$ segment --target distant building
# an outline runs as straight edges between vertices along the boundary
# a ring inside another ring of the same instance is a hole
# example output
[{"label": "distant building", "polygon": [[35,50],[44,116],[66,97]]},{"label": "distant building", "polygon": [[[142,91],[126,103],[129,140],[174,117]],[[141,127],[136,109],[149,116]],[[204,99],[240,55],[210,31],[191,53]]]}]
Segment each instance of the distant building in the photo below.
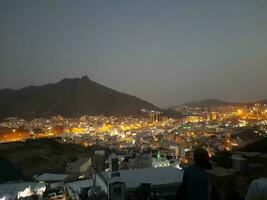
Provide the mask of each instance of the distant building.
[{"label": "distant building", "polygon": [[146,168],[147,168],[151,167],[152,163],[152,153],[150,152],[146,152],[148,153],[139,153],[125,159],[124,164],[125,165],[126,165],[128,169]]},{"label": "distant building", "polygon": [[152,111],[149,113],[150,119],[150,121],[153,122],[158,122],[164,119],[162,117],[161,114],[163,113],[156,111]]},{"label": "distant building", "polygon": [[210,120],[211,119],[213,121],[217,120],[217,113],[215,112],[211,112]]},{"label": "distant building", "polygon": [[158,159],[154,158],[152,160],[152,167],[156,167],[154,168],[161,167],[169,167],[170,165],[170,161],[165,158]]},{"label": "distant building", "polygon": [[202,122],[203,121],[203,117],[198,115],[187,115],[183,120],[184,123],[195,123]]}]

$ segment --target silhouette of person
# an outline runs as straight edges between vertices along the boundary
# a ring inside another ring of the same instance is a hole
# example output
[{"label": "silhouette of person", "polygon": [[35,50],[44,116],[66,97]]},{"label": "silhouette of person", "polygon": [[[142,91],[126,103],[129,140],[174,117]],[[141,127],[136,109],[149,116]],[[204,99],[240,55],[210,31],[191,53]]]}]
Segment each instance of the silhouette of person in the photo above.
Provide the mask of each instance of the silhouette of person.
[{"label": "silhouette of person", "polygon": [[244,200],[244,199],[237,190],[236,185],[236,183],[234,179],[230,180],[228,184],[226,186],[226,195],[225,200]]},{"label": "silhouette of person", "polygon": [[220,200],[220,195],[219,195],[217,187],[212,186],[214,187],[211,188],[210,196],[210,200]]},{"label": "silhouette of person", "polygon": [[180,200],[208,200],[209,198],[209,191],[208,176],[206,172],[205,173],[205,169],[211,169],[212,167],[210,163],[210,158],[207,151],[203,148],[197,147],[194,151],[194,158],[195,164],[185,169],[184,172],[182,184],[178,190],[177,199]]}]

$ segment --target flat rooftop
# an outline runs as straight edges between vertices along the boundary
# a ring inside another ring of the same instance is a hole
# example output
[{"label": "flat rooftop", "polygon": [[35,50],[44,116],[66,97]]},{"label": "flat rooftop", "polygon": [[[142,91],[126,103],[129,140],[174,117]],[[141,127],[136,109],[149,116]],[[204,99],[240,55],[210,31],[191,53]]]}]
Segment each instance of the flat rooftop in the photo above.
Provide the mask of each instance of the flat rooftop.
[{"label": "flat rooftop", "polygon": [[77,181],[68,183],[66,184],[68,188],[69,187],[71,188],[75,191],[77,191],[81,188],[92,187],[93,185],[93,179],[87,179],[85,180]]},{"label": "flat rooftop", "polygon": [[38,176],[36,176],[34,177],[36,181],[62,181],[68,177],[68,175],[66,174],[57,174],[49,173],[46,173],[42,174]]},{"label": "flat rooftop", "polygon": [[121,176],[117,177],[111,177],[111,172],[104,172],[102,173],[105,179],[110,183],[118,181],[125,182],[126,184],[126,188],[134,188],[138,187],[141,183],[150,183],[152,187],[153,186],[158,186],[160,185],[180,183],[182,182],[183,175],[183,171],[175,168],[167,167],[164,167],[160,168],[151,168],[135,169],[121,170],[117,172],[115,172],[115,174],[119,172]]}]

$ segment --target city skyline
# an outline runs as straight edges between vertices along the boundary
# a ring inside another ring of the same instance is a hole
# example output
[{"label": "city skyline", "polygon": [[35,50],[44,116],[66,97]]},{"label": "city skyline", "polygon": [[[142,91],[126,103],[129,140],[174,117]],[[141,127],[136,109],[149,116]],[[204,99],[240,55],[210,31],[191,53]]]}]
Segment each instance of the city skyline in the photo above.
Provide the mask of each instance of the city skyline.
[{"label": "city skyline", "polygon": [[267,98],[265,88],[267,77],[267,63],[264,58],[267,51],[267,27],[265,23],[267,16],[267,3],[247,1],[201,2],[169,1],[168,3],[157,1],[123,1],[115,1],[109,2],[95,1],[74,3],[70,1],[44,1],[40,2],[30,1],[0,1],[0,38],[1,42],[0,53],[0,89],[7,88],[21,88],[31,85],[39,85],[56,82],[64,78],[72,78],[87,75],[90,79],[113,89],[141,98],[161,107],[205,99],[212,98],[236,102],[248,102]]}]

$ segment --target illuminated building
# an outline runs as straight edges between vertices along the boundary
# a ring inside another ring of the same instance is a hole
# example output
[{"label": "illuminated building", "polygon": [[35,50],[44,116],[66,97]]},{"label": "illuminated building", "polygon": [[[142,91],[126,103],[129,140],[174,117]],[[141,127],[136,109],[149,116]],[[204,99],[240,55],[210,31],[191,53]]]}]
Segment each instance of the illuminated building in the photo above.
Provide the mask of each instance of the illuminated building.
[{"label": "illuminated building", "polygon": [[211,117],[210,117],[212,121],[215,121],[217,118],[217,113],[215,112],[211,112]]},{"label": "illuminated building", "polygon": [[161,113],[159,112],[153,111],[149,114],[150,116],[150,120],[153,122],[159,122],[161,119],[161,115],[160,117]]},{"label": "illuminated building", "polygon": [[203,119],[201,116],[197,115],[189,115],[185,117],[184,120],[185,123],[197,123],[202,121]]},{"label": "illuminated building", "polygon": [[170,161],[165,158],[157,159],[153,158],[152,161],[152,166],[156,168],[159,167],[169,167],[170,165]]}]

